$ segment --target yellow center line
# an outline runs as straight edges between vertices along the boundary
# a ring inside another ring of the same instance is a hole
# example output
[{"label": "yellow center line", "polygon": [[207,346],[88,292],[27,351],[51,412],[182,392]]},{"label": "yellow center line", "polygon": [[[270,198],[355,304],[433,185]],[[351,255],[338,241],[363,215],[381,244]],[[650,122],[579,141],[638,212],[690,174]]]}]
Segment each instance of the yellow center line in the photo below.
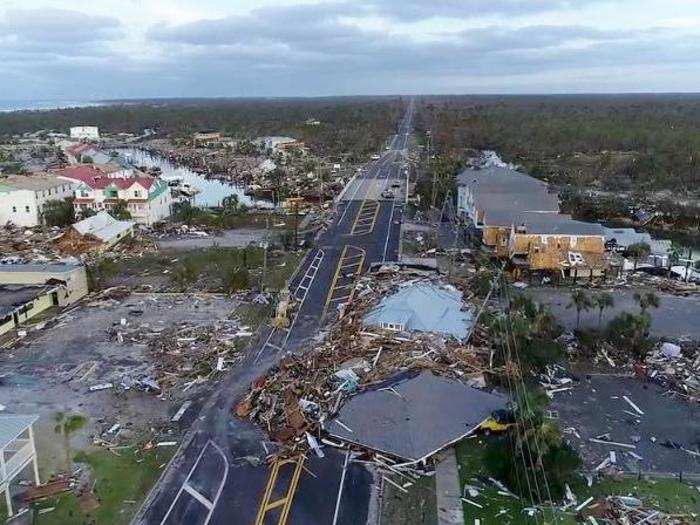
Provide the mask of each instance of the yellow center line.
[{"label": "yellow center line", "polygon": [[[300,476],[303,469],[303,465],[306,458],[304,454],[300,454],[299,457],[277,460],[271,465],[271,471],[258,512],[254,525],[263,525],[267,513],[281,506],[282,508],[278,521],[278,525],[285,525],[288,519],[294,497],[297,490]],[[280,468],[289,464],[295,464],[294,470],[287,489],[283,497],[273,501],[270,501],[274,489],[277,483]]]},{"label": "yellow center line", "polygon": [[[351,245],[345,245],[342,252],[334,275],[328,293],[322,316],[322,319],[327,314],[329,307],[332,302],[337,302],[338,298],[334,297],[336,292],[344,288],[350,287],[351,291],[348,297],[352,297],[356,283],[359,278],[366,254],[365,250]],[[354,271],[348,275],[352,277],[352,282],[339,285],[338,281],[340,280],[342,269],[356,267]],[[360,257],[360,261],[349,264],[346,261],[351,258],[355,258]],[[355,255],[348,255],[349,248],[361,252]]]}]

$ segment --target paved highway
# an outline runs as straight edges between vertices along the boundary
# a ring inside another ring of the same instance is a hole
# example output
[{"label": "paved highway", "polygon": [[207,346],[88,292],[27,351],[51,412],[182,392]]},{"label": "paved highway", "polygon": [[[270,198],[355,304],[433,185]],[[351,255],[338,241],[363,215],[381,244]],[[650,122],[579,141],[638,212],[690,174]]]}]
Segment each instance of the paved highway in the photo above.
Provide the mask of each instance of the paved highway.
[{"label": "paved highway", "polygon": [[286,352],[302,352],[311,347],[310,340],[322,326],[336,316],[340,305],[351,300],[356,280],[372,263],[397,259],[407,177],[403,166],[412,128],[413,106],[411,102],[388,148],[349,183],[337,200],[334,221],[318,238],[290,284],[290,289],[300,304],[289,329],[269,331],[241,364],[226,377],[193,422],[186,441],[150,495],[134,523],[204,525],[217,524],[278,523],[279,518],[291,524],[357,524],[366,522],[371,486],[371,476],[363,467],[352,462],[343,451],[326,449],[326,457],[320,460],[312,453],[302,465],[291,464],[280,466],[278,476],[270,486],[269,502],[277,501],[267,513],[259,515],[259,509],[265,497],[272,469],[261,460],[276,447],[261,430],[250,423],[233,418],[232,407],[247,391],[251,382],[280,360]]}]

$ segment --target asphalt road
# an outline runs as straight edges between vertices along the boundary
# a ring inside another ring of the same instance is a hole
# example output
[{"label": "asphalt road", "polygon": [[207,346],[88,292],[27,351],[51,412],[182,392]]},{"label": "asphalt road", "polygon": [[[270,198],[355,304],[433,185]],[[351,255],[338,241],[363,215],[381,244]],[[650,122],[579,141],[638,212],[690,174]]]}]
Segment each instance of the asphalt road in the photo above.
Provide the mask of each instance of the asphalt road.
[{"label": "asphalt road", "polygon": [[[650,331],[653,336],[661,338],[700,340],[700,296],[678,296],[661,292],[657,292],[660,302],[659,308],[650,310],[652,321]],[[571,299],[571,292],[568,288],[546,287],[533,287],[525,288],[524,293],[549,308],[559,322],[568,329],[575,329],[577,315],[575,309],[570,307]],[[639,312],[639,308],[633,296],[635,290],[627,289],[625,290],[616,290],[612,293],[615,305],[604,312],[603,323],[607,323],[617,315],[624,312]],[[598,309],[592,309],[581,313],[580,326],[586,328],[596,328],[598,324]]]},{"label": "asphalt road", "polygon": [[[154,524],[253,524],[271,471],[263,459],[275,447],[266,434],[249,422],[235,419],[231,409],[247,391],[251,382],[280,360],[287,351],[302,352],[311,347],[311,340],[337,313],[337,307],[346,300],[356,278],[375,262],[396,260],[404,205],[401,192],[385,200],[376,191],[396,180],[407,183],[402,166],[412,127],[413,108],[410,104],[389,148],[349,184],[336,205],[336,220],[317,239],[314,248],[301,264],[289,288],[302,304],[289,330],[274,330],[261,335],[261,345],[251,349],[244,362],[226,377],[201,411],[179,452],[149,496],[135,523]],[[326,458],[309,457],[300,478],[287,524],[360,524],[366,521],[369,504],[372,477],[364,468],[348,459],[343,451],[326,448]],[[281,471],[276,496],[280,496],[291,476],[291,469]],[[273,510],[264,523],[276,523],[277,515]]]}]

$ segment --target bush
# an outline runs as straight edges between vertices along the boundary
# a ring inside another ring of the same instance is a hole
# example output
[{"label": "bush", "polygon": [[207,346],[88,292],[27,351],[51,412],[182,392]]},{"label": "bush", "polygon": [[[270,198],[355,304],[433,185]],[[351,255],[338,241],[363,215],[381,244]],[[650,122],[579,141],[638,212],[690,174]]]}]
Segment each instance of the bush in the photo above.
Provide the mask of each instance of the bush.
[{"label": "bush", "polygon": [[48,226],[55,226],[62,227],[72,225],[75,221],[75,214],[72,199],[66,199],[64,200],[51,200],[46,202],[43,208],[42,215],[44,223]]},{"label": "bush", "polygon": [[606,331],[606,339],[613,345],[621,350],[635,354],[640,359],[644,358],[647,352],[651,349],[652,343],[648,336],[649,330],[651,323],[651,318],[648,313],[634,314],[626,312],[620,314],[609,322]]},{"label": "bush", "polygon": [[537,447],[527,442],[519,444],[516,436],[512,432],[490,442],[485,455],[485,463],[490,472],[497,478],[504,481],[515,493],[525,498],[532,499],[534,503],[543,503],[537,501],[537,494],[529,492],[527,484],[524,480],[529,479],[533,486],[535,482],[541,488],[540,492],[543,499],[547,498],[545,487],[545,474],[552,498],[556,501],[564,497],[565,485],[576,481],[581,464],[581,460],[576,451],[564,442],[549,445],[547,452],[542,455],[541,465],[533,467],[530,461],[530,457],[537,463]]}]

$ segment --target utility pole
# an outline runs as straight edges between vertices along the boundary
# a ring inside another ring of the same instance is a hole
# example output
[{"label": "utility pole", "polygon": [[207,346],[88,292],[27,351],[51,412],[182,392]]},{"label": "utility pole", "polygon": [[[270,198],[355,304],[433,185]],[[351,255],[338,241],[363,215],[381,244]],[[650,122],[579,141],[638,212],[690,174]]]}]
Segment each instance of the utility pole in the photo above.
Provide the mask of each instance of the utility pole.
[{"label": "utility pole", "polygon": [[267,269],[267,257],[269,241],[269,215],[266,215],[266,223],[265,234],[263,244],[264,253],[263,254],[263,266],[262,277],[260,287],[261,292],[265,292],[265,284]]},{"label": "utility pole", "polygon": [[[436,173],[434,170],[433,173],[432,188],[431,211],[434,215],[435,212],[436,202],[436,188],[437,180]],[[431,166],[431,145],[432,135],[431,130],[427,130],[426,134],[428,138],[428,170]]]}]

